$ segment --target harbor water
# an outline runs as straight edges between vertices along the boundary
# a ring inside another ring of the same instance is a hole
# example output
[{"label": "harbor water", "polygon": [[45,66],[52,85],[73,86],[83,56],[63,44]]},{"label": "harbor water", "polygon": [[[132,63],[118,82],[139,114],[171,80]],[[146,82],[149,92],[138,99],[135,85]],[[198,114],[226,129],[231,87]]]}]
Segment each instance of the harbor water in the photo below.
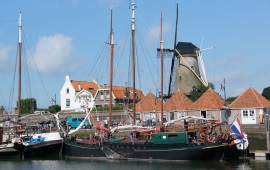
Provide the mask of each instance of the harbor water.
[{"label": "harbor water", "polygon": [[251,169],[260,170],[265,170],[270,169],[270,160],[258,160],[250,159],[234,161],[177,161],[173,162],[169,161],[150,161],[110,160],[93,160],[71,159],[62,159],[50,157],[43,158],[27,159],[22,161],[18,159],[0,159],[0,169],[7,170],[55,170],[117,170],[175,170],[184,169],[191,170],[189,169],[206,170],[212,169],[225,170],[247,170]]}]

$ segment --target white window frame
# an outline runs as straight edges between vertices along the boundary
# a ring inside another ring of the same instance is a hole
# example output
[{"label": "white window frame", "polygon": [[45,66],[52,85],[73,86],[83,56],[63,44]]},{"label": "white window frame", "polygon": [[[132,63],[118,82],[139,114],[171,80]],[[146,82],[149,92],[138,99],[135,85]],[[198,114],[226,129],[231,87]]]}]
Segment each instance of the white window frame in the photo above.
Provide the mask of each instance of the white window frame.
[{"label": "white window frame", "polygon": [[66,107],[70,107],[70,106],[71,102],[70,104],[70,99],[66,99]]},{"label": "white window frame", "polygon": [[256,124],[256,110],[254,109],[246,109],[241,111],[242,120],[242,124]]},{"label": "white window frame", "polygon": [[105,91],[106,96],[106,100],[109,100],[110,98],[110,91]]},{"label": "white window frame", "polygon": [[186,112],[182,111],[179,111],[178,114],[178,118],[181,118],[186,116]]},{"label": "white window frame", "polygon": [[100,91],[100,100],[104,100],[104,91]]}]

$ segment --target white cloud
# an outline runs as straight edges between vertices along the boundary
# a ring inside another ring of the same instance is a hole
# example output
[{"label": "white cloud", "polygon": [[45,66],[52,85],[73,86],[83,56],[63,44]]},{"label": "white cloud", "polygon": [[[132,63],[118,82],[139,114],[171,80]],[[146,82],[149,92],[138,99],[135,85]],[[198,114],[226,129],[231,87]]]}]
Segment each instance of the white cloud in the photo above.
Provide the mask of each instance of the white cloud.
[{"label": "white cloud", "polygon": [[0,62],[5,60],[8,56],[8,55],[12,48],[11,47],[5,46],[1,44],[0,45]]},{"label": "white cloud", "polygon": [[73,48],[72,40],[70,37],[60,34],[54,34],[56,35],[48,36],[44,36],[39,38],[36,48],[33,53],[33,55],[35,62],[30,62],[29,65],[35,70],[37,66],[37,68],[39,72],[45,72],[43,73],[53,72],[57,70],[63,66],[68,62],[71,57],[71,55]]},{"label": "white cloud", "polygon": [[[146,37],[145,39],[146,45],[150,47],[155,46],[156,48],[157,44],[159,47],[160,37],[160,25],[155,25],[151,27],[150,27]],[[163,34],[163,37],[165,37],[164,34],[165,34],[171,30],[171,24],[165,23],[164,22],[162,30]],[[166,44],[164,41],[165,45],[164,43],[164,48],[166,48]]]}]

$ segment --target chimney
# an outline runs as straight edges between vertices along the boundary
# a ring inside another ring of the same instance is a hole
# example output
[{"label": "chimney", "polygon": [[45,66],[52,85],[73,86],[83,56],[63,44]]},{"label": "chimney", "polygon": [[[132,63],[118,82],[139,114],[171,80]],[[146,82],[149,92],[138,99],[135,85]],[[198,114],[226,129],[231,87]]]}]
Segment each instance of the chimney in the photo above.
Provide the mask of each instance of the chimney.
[{"label": "chimney", "polygon": [[68,74],[66,77],[66,82],[70,82],[70,76]]},{"label": "chimney", "polygon": [[98,85],[98,79],[94,79],[93,82]]}]

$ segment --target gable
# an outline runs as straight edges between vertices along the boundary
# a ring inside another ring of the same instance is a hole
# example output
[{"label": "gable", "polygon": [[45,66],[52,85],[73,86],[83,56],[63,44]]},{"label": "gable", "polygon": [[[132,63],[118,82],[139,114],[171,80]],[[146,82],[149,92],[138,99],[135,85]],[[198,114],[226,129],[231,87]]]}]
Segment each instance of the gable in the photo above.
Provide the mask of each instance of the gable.
[{"label": "gable", "polygon": [[192,104],[191,109],[192,110],[207,110],[218,109],[222,109],[224,107],[225,103],[224,99],[219,95],[211,88],[209,88],[196,102]]},{"label": "gable", "polygon": [[180,91],[177,91],[176,93],[167,100],[164,106],[164,110],[188,110],[189,108],[193,103],[191,100]]},{"label": "gable", "polygon": [[151,112],[155,111],[157,107],[156,98],[152,93],[149,93],[144,97],[137,103],[135,107],[136,107],[136,112]]},{"label": "gable", "polygon": [[231,103],[230,108],[264,108],[270,108],[270,102],[254,89],[251,87],[250,87],[245,91],[236,99]]}]

